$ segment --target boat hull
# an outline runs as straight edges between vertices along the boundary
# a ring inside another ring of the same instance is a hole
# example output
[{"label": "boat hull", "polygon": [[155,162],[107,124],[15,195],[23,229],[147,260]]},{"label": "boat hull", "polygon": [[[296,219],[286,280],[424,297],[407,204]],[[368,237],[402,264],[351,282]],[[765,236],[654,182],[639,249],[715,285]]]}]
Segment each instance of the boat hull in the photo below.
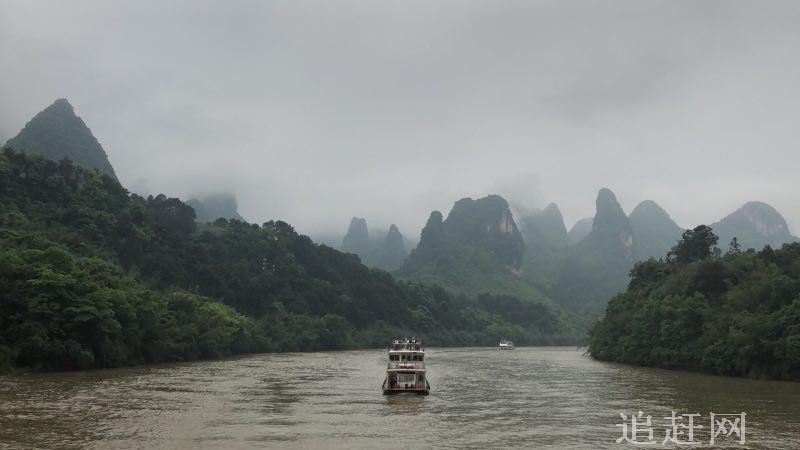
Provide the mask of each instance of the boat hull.
[{"label": "boat hull", "polygon": [[410,388],[406,389],[402,388],[400,389],[383,389],[383,395],[421,395],[425,396],[429,395],[429,389],[425,388]]}]

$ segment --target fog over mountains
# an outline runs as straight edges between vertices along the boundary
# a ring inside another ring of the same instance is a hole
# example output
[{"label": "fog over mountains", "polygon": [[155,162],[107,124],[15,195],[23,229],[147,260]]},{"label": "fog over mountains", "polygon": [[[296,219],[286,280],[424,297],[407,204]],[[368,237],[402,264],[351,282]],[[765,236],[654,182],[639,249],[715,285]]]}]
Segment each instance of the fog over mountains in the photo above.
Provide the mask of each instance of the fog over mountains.
[{"label": "fog over mountains", "polygon": [[406,236],[418,236],[430,210],[446,211],[458,198],[500,194],[515,207],[542,208],[556,201],[569,229],[577,220],[594,215],[594,193],[604,185],[612,189],[628,213],[640,202],[652,198],[682,227],[719,220],[749,200],[763,201],[782,212],[792,233],[800,233],[800,192],[794,168],[800,165],[798,118],[800,111],[800,4],[791,1],[694,3],[690,2],[480,2],[468,0],[412,1],[397,5],[351,1],[220,4],[203,1],[106,3],[8,0],[0,5],[0,61],[3,71],[0,136],[14,137],[30,118],[56,98],[68,97],[101,143],[123,184],[136,192],[169,193],[184,198],[228,191],[236,196],[241,215],[257,223],[280,217],[312,235],[338,230],[340,240],[352,215],[385,229],[394,222]]},{"label": "fog over mountains", "polygon": [[[628,215],[611,189],[603,188],[597,193],[594,217],[576,222],[568,232],[560,207],[552,202],[541,210],[524,208],[528,212],[515,214],[507,199],[495,194],[476,199],[465,197],[455,202],[446,217],[439,211],[432,211],[419,235],[419,242],[406,238],[394,223],[386,229],[369,229],[366,218],[353,216],[343,239],[317,239],[345,252],[356,254],[364,264],[393,272],[399,277],[440,285],[458,292],[476,295],[486,292],[511,295],[550,305],[554,303],[583,317],[597,317],[602,313],[608,299],[625,288],[630,270],[636,261],[665,258],[684,231],[659,204],[652,200],[641,201]],[[115,173],[103,148],[66,99],[59,99],[30,120],[17,136],[7,142],[5,147],[38,154],[53,160],[69,159],[115,178]],[[765,202],[751,201],[710,225],[718,235],[720,251],[724,251],[735,236],[742,249],[772,247],[799,240],[791,234],[785,218],[774,208]],[[219,218],[241,220],[236,196],[226,192],[216,192],[190,199],[186,203],[193,208],[197,222],[213,222]]]},{"label": "fog over mountains", "polygon": [[[558,206],[554,203],[515,219],[506,199],[496,195],[475,200],[467,198],[456,201],[446,219],[439,211],[432,212],[421,232],[419,244],[395,273],[400,277],[438,284],[458,292],[475,294],[486,291],[496,294],[507,294],[546,303],[552,302],[583,317],[598,317],[604,312],[607,300],[627,287],[629,272],[636,262],[650,259],[665,259],[686,230],[677,225],[666,211],[652,200],[642,201],[628,216],[611,190],[604,188],[597,193],[595,215],[590,221],[586,230],[574,229],[568,234]],[[720,252],[726,252],[735,236],[742,249],[780,248],[783,244],[800,241],[789,233],[784,219],[774,208],[762,202],[748,202],[741,208],[712,225],[718,231]],[[360,255],[365,264],[379,266],[371,262],[373,249],[366,235],[366,221],[354,217],[341,249]]]}]

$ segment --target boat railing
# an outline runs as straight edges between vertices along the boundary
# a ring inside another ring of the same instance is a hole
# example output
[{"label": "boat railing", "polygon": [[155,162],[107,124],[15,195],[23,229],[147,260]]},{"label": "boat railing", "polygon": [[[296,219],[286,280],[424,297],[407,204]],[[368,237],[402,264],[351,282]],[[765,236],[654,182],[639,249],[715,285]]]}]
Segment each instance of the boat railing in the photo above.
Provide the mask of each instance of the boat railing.
[{"label": "boat railing", "polygon": [[390,369],[425,369],[425,364],[421,361],[409,361],[407,362],[389,362],[387,368]]}]

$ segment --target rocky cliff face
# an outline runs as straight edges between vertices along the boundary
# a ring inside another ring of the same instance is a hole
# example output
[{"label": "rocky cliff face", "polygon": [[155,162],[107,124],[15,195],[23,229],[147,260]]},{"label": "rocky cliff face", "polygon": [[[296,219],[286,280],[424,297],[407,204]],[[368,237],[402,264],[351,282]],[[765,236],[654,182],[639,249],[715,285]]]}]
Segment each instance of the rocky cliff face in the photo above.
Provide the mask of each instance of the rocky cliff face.
[{"label": "rocky cliff face", "polygon": [[439,211],[432,212],[421,234],[419,243],[396,274],[402,277],[438,284],[457,291],[475,294],[489,292],[509,294],[536,301],[547,301],[538,289],[521,278],[520,273],[525,252],[525,244],[506,200],[496,194],[479,199],[464,198],[456,202],[445,220]]},{"label": "rocky cliff face", "polygon": [[521,233],[518,229],[506,200],[497,195],[491,195],[477,200],[466,198],[457,201],[443,224],[447,237],[460,244],[474,246],[487,250],[495,257],[497,261],[515,270],[520,268],[525,247]]},{"label": "rocky cliff face", "polygon": [[116,174],[108,159],[105,151],[81,118],[76,115],[72,106],[66,99],[59,99],[39,113],[27,123],[17,136],[7,141],[4,148],[38,154],[48,159],[55,160],[70,159],[73,163],[97,169],[101,173],[116,179]]},{"label": "rocky cliff face", "polygon": [[774,248],[780,248],[784,243],[798,242],[798,238],[790,234],[786,221],[780,213],[771,206],[763,202],[751,201],[718,222],[711,225],[714,232],[719,238],[719,246],[725,251],[732,238],[736,237],[742,249],[752,248],[760,251],[764,246],[768,245]]}]

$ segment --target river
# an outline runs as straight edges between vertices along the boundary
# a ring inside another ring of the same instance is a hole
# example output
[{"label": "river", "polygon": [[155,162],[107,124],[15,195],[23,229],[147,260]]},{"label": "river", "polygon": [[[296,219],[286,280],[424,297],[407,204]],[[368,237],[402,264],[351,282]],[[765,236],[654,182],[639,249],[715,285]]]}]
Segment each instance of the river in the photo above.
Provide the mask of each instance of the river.
[{"label": "river", "polygon": [[[538,348],[503,351],[486,348],[428,348],[427,367],[432,390],[429,397],[384,397],[379,389],[385,375],[386,351],[374,350],[256,355],[234,359],[85,372],[26,375],[0,378],[0,448],[499,448],[618,448],[617,439],[622,437],[622,412],[628,417],[641,410],[652,418],[654,444],[629,448],[669,448],[662,444],[672,410],[688,425],[686,414],[694,414],[694,441],[710,446],[710,413],[745,415],[745,445],[740,445],[737,433],[717,435],[716,445],[743,448],[800,449],[800,383],[757,381],[599,363],[573,348]],[[649,438],[646,431],[638,434],[640,442]]]}]

